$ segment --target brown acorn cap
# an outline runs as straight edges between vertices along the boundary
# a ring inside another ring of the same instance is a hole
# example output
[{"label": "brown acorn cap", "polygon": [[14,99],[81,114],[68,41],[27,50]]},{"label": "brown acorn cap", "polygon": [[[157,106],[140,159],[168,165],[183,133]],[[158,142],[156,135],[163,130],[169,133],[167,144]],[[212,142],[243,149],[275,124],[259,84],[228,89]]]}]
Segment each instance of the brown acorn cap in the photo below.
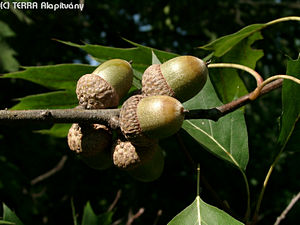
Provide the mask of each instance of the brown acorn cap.
[{"label": "brown acorn cap", "polygon": [[147,96],[156,95],[167,95],[172,97],[176,96],[174,92],[169,86],[161,71],[160,66],[160,64],[154,64],[150,66],[144,71],[142,78],[142,93]]},{"label": "brown acorn cap", "polygon": [[138,180],[144,182],[150,182],[155,180],[159,178],[161,175],[163,171],[164,165],[164,158],[162,150],[159,146],[160,145],[156,145],[154,146],[156,147],[151,150],[151,157],[150,157],[142,163],[140,164],[136,167],[127,171],[129,175]]},{"label": "brown acorn cap", "polygon": [[148,137],[143,134],[137,117],[137,106],[140,100],[144,98],[146,96],[140,95],[134,95],[127,99],[123,104],[120,113],[119,119],[121,131],[122,131],[123,135],[135,145],[141,147],[150,145],[156,142],[157,140],[152,139]]},{"label": "brown acorn cap", "polygon": [[144,164],[148,160],[152,158],[155,151],[154,148],[158,147],[156,142],[151,145],[146,146],[148,147],[141,147],[135,146],[129,141],[122,141],[119,139],[113,147],[113,162],[115,166],[121,169],[129,170],[137,167],[142,164]]},{"label": "brown acorn cap", "polygon": [[79,79],[77,83],[76,92],[79,103],[81,105],[85,108],[90,109],[99,109],[117,107],[119,103],[119,98],[117,93],[111,85],[102,78],[100,76],[93,74],[86,74]]},{"label": "brown acorn cap", "polygon": [[69,130],[68,137],[68,143],[69,147],[72,151],[76,152],[79,157],[89,166],[96,169],[104,169],[109,168],[112,164],[112,162],[110,150],[112,142],[112,136],[110,130],[106,126],[98,124],[84,125],[80,126],[79,124],[73,124]]}]

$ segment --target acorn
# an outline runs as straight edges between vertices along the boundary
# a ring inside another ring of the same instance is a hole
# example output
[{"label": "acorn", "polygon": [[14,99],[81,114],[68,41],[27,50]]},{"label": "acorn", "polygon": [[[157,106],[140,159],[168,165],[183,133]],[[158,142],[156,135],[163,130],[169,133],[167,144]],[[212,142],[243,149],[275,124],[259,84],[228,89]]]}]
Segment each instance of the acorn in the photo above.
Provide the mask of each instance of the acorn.
[{"label": "acorn", "polygon": [[145,147],[134,146],[130,141],[123,141],[119,139],[113,148],[113,159],[114,165],[118,168],[126,171],[133,177],[138,180],[146,182],[152,181],[160,177],[162,173],[164,165],[164,159],[161,148],[159,147],[157,143],[152,144]]},{"label": "acorn", "polygon": [[119,59],[113,59],[107,61],[103,63],[98,67],[90,74],[83,75],[77,82],[76,92],[79,103],[81,105],[88,109],[97,109],[110,108],[117,107],[121,98],[123,98],[129,90],[132,85],[133,77],[133,71],[131,65],[127,61]]},{"label": "acorn", "polygon": [[157,143],[154,143],[150,145],[146,146],[136,146],[129,141],[123,141],[119,139],[113,147],[112,154],[113,158],[113,162],[116,167],[120,169],[128,170],[133,169],[143,164],[147,161],[153,157],[155,150],[153,150],[157,147]]},{"label": "acorn", "polygon": [[167,95],[175,98],[182,102],[184,102],[190,99],[200,92],[206,82],[208,74],[208,70],[205,62],[197,57],[191,56],[179,56],[169,60],[162,64],[154,64],[147,68],[144,72],[142,79],[142,93],[147,96],[152,95]]},{"label": "acorn", "polygon": [[184,119],[184,109],[182,104],[177,100],[169,96],[165,96],[161,95],[157,96],[151,96],[135,95],[126,100],[123,105],[121,109],[119,118],[121,131],[128,140],[132,141],[135,145],[141,145],[144,141],[146,146],[156,139],[160,139],[165,138],[172,135],[178,131],[181,127]]},{"label": "acorn", "polygon": [[99,124],[86,124],[82,125],[76,124],[72,124],[71,128],[70,128],[67,136],[69,148],[76,153],[79,157],[81,159],[90,167],[96,169],[103,170],[108,168],[112,166],[111,150],[112,140],[112,135],[110,131],[106,126]]},{"label": "acorn", "polygon": [[147,160],[145,160],[136,167],[127,171],[129,175],[138,180],[144,182],[150,182],[155,180],[159,178],[161,175],[163,171],[164,165],[164,158],[162,149],[157,145],[155,145],[153,149],[152,147],[151,157],[147,158]]}]

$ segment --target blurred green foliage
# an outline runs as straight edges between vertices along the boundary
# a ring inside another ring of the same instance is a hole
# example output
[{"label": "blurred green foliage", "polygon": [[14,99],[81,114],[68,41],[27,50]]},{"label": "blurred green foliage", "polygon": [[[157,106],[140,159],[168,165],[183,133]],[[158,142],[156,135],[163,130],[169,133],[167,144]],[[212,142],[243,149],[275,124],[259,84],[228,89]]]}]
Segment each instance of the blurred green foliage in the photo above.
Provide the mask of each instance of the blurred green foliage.
[{"label": "blurred green foliage", "polygon": [[[53,38],[80,44],[84,43],[118,47],[132,47],[123,38],[145,45],[180,54],[192,54],[204,58],[208,52],[196,48],[225,35],[233,33],[247,25],[255,23],[263,23],[281,17],[299,14],[299,1],[214,1],[199,1],[195,0],[179,1],[151,1],[91,0],[86,2],[83,12],[72,10],[24,10],[16,16],[15,12],[8,10],[0,10],[1,34],[6,33],[5,38],[0,40],[0,46],[6,46],[7,51],[0,51],[1,65],[1,73],[17,70],[17,61],[23,66],[36,66],[66,63],[89,63],[90,59],[85,52],[77,48],[73,48],[53,40]],[[165,224],[195,199],[196,189],[195,174],[174,136],[162,141],[161,145],[167,149],[165,170],[161,178],[153,183],[139,183],[118,170],[96,171],[89,168],[70,154],[65,139],[39,134],[32,131],[51,128],[47,125],[6,126],[0,125],[0,199],[13,209],[25,224],[73,224],[71,198],[73,198],[76,211],[81,219],[86,202],[90,202],[96,214],[100,214],[106,211],[113,201],[118,190],[122,189],[122,194],[116,206],[112,221],[122,218],[124,223],[131,208],[135,213],[139,208],[144,207],[146,212],[133,224],[155,224],[158,211],[163,210],[157,224]],[[276,90],[245,108],[250,150],[250,160],[247,169],[253,201],[256,200],[265,175],[277,152],[277,139],[279,131],[279,123],[278,119],[281,114],[280,91]],[[202,148],[184,130],[179,133],[194,158],[200,159],[202,175],[222,200],[226,200],[236,214],[242,215],[245,210],[240,203],[246,201],[243,181],[238,171],[205,151],[197,151]],[[284,23],[270,27],[262,32],[264,39],[255,43],[252,47],[264,50],[265,55],[258,63],[256,70],[267,77],[276,74],[285,73],[287,55],[294,59],[298,57],[300,46],[300,28],[298,23]],[[293,151],[284,154],[271,178],[262,207],[260,224],[272,224],[288,203],[293,195],[299,191],[300,181],[297,176],[299,157],[299,152]],[[14,99],[29,95],[46,92],[48,89],[28,81],[16,79],[0,79],[0,109],[9,108],[17,103]],[[63,170],[51,177],[31,186],[31,180],[53,168],[64,154],[69,156]],[[217,200],[207,186],[202,185],[201,197],[205,201],[222,209],[222,205]],[[299,205],[292,210],[281,224],[298,224]],[[250,91],[255,86],[254,81],[244,78]],[[10,66],[4,67],[5,63]]]}]

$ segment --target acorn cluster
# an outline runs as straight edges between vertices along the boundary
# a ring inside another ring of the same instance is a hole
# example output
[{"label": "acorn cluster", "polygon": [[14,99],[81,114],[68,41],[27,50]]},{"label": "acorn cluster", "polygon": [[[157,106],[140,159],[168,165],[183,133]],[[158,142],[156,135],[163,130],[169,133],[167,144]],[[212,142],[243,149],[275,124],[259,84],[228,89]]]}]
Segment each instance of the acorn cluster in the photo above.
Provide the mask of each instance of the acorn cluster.
[{"label": "acorn cluster", "polygon": [[[160,139],[168,137],[175,133],[181,128],[184,118],[184,109],[181,102],[186,101],[195,96],[203,87],[207,79],[208,74],[207,65],[200,59],[193,56],[180,56],[167,61],[162,64],[156,64],[152,65],[146,69],[142,77],[142,87],[141,94],[131,96],[122,105],[119,117],[120,132],[113,138],[112,131],[106,126],[99,124],[73,124],[69,131],[68,138],[68,142],[70,149],[77,153],[84,162],[91,167],[98,169],[105,169],[113,165],[120,169],[127,171],[130,175],[139,180],[144,181],[151,181],[157,179],[161,174],[163,170],[164,162],[163,152],[158,143]],[[120,100],[125,96],[132,85],[133,76],[133,72],[130,64],[126,61],[118,59],[113,59],[103,63],[91,74],[87,74],[78,79],[76,92],[80,106],[86,109],[95,109],[114,108],[118,106]]]}]

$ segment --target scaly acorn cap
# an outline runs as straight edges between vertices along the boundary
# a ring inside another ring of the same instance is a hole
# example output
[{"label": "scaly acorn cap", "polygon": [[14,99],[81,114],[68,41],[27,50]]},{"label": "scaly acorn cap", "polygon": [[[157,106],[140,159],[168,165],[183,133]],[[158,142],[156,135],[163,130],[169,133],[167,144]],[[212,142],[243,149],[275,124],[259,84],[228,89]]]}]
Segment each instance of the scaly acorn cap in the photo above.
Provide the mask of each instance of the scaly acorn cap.
[{"label": "scaly acorn cap", "polygon": [[119,118],[121,131],[127,139],[132,140],[148,138],[153,139],[160,139],[165,138],[172,135],[178,131],[181,127],[184,119],[184,109],[181,103],[177,100],[169,96],[157,95],[159,96],[149,96],[145,97],[142,95],[136,95],[129,98],[123,105],[121,109]]},{"label": "scaly acorn cap", "polygon": [[208,74],[208,70],[205,62],[198,58],[193,56],[179,56],[169,60],[162,64],[155,64],[147,68],[144,73],[142,77],[142,90],[143,94],[148,95],[167,95],[175,98],[182,102],[184,102],[190,99],[196,95],[202,89],[206,82]]},{"label": "scaly acorn cap", "polygon": [[155,180],[159,178],[161,175],[163,171],[164,165],[164,158],[162,150],[157,144],[154,149],[153,147],[151,156],[152,156],[136,167],[127,171],[129,175],[138,180],[144,182],[150,182]]},{"label": "scaly acorn cap", "polygon": [[71,128],[70,128],[67,136],[69,148],[77,154],[88,166],[92,168],[101,170],[109,168],[112,164],[111,153],[112,135],[109,129],[105,126],[100,124],[82,125],[76,124],[72,124]]},{"label": "scaly acorn cap", "polygon": [[79,101],[79,105],[80,105],[87,109],[99,109],[117,107],[119,103],[119,98],[116,91],[113,89],[111,85],[102,78],[100,76],[93,74],[86,74],[79,79],[77,83],[76,93]]},{"label": "scaly acorn cap", "polygon": [[78,80],[77,85],[76,92],[79,104],[88,109],[95,109],[110,108],[117,107],[121,98],[123,98],[131,87],[133,78],[133,72],[131,66],[127,61],[119,59],[113,59],[105,62],[98,66],[92,74],[87,74],[83,76]]},{"label": "scaly acorn cap", "polygon": [[121,169],[128,170],[133,169],[145,163],[152,158],[154,153],[155,153],[155,149],[153,148],[157,148],[157,143],[154,143],[150,145],[142,147],[136,146],[135,146],[129,141],[123,141],[119,139],[113,147],[113,162],[116,167]]}]

